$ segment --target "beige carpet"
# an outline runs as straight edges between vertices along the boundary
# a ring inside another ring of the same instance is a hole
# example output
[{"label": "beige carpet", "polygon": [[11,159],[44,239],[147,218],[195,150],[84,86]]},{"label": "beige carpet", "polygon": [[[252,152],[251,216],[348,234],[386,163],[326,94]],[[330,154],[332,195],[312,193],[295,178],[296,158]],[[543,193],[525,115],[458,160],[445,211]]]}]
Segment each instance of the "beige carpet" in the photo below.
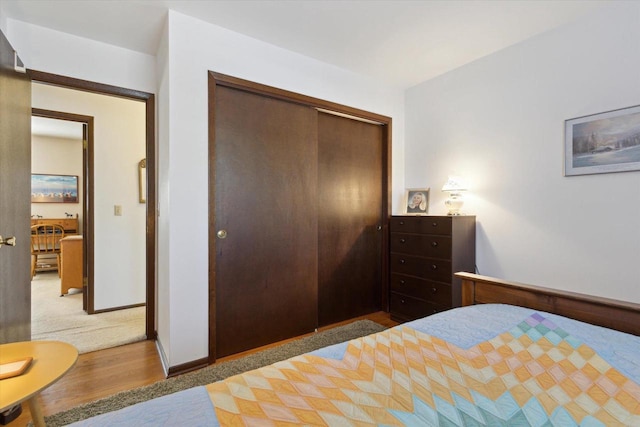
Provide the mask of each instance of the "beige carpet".
[{"label": "beige carpet", "polygon": [[75,346],[81,354],[102,349],[109,348],[138,341],[145,339],[145,307],[139,307],[97,314],[89,315],[82,309],[82,292],[71,290],[69,295],[60,298],[60,280],[55,272],[37,273],[32,282],[32,340],[55,340],[67,342]]}]

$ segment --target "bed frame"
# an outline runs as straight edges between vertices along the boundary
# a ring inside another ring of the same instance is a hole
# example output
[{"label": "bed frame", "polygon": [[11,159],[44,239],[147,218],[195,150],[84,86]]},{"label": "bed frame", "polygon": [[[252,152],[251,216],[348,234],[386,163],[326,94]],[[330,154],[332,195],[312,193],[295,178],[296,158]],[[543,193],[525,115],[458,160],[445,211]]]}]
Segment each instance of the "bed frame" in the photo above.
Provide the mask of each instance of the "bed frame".
[{"label": "bed frame", "polygon": [[501,303],[521,306],[556,314],[593,324],[640,336],[640,304],[594,296],[507,281],[490,277],[461,272],[454,275],[462,280],[462,306],[487,303]]}]

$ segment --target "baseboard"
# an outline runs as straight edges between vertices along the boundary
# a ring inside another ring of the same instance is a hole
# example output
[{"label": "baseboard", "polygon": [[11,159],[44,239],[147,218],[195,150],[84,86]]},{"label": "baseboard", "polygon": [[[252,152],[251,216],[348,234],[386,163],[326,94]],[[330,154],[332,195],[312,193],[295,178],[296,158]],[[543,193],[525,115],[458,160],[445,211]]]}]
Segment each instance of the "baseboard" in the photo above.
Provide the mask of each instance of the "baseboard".
[{"label": "baseboard", "polygon": [[209,365],[208,358],[204,358],[174,366],[168,368],[167,375],[168,378],[206,367]]},{"label": "baseboard", "polygon": [[208,366],[209,364],[208,358],[197,359],[197,360],[174,366],[169,366],[167,358],[161,343],[159,339],[155,340],[156,345],[164,373],[166,378],[168,378],[186,373],[192,371],[203,368]]},{"label": "baseboard", "polygon": [[141,303],[137,304],[134,304],[125,306],[115,307],[105,309],[95,310],[91,313],[89,314],[97,314],[114,311],[133,308],[144,306],[146,306],[146,303]]}]

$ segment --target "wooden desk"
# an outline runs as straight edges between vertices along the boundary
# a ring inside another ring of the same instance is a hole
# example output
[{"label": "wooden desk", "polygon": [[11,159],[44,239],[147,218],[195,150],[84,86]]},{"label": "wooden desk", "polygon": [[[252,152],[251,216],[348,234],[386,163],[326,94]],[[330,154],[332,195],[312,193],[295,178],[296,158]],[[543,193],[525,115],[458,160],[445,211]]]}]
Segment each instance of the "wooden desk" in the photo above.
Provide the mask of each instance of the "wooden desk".
[{"label": "wooden desk", "polygon": [[73,367],[78,357],[78,350],[73,346],[64,342],[54,341],[27,341],[0,345],[0,363],[5,363],[32,356],[33,360],[25,373],[15,377],[0,380],[0,413],[24,401],[28,403],[35,427],[45,427],[44,417],[38,401],[38,394],[43,390],[55,382]]},{"label": "wooden desk", "polygon": [[74,288],[83,289],[83,236],[68,236],[60,240],[61,256],[61,267],[60,271],[61,281],[61,296],[67,294],[70,288]]},{"label": "wooden desk", "polygon": [[79,234],[79,220],[77,216],[74,218],[43,218],[31,219],[31,225],[52,224],[57,224],[63,227],[65,231],[65,235],[72,234]]}]

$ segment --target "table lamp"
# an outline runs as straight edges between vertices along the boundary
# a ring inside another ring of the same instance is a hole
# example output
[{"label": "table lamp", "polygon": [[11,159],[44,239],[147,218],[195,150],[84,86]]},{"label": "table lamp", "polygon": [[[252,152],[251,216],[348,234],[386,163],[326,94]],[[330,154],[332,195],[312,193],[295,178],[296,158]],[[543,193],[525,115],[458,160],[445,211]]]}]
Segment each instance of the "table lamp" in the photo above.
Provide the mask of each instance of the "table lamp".
[{"label": "table lamp", "polygon": [[442,188],[442,192],[448,192],[450,196],[446,199],[445,204],[448,210],[447,215],[460,215],[460,210],[464,203],[461,193],[462,192],[467,190],[464,185],[461,178],[456,176],[449,176],[447,181]]}]

